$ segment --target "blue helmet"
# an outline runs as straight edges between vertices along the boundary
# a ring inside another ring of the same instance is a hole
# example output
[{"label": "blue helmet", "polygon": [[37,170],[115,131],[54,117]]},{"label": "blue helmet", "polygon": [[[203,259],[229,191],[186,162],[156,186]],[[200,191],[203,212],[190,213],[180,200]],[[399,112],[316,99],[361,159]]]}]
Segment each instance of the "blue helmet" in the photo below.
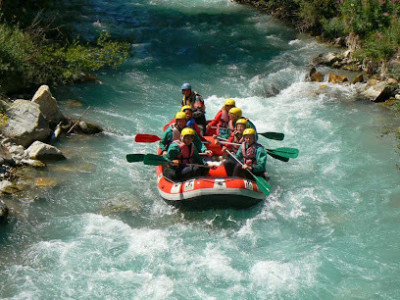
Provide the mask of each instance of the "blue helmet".
[{"label": "blue helmet", "polygon": [[190,83],[183,83],[181,87],[181,90],[191,90],[191,86]]}]

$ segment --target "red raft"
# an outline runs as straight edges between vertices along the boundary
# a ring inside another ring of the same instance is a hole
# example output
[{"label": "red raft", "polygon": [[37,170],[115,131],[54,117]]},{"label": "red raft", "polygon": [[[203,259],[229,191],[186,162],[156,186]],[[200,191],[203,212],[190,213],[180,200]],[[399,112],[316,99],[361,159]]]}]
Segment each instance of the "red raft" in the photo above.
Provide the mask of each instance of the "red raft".
[{"label": "red raft", "polygon": [[[211,168],[208,175],[204,177],[192,178],[182,182],[174,182],[163,176],[162,166],[156,166],[158,190],[161,196],[167,203],[179,208],[200,209],[223,208],[247,208],[256,204],[264,200],[266,196],[258,187],[255,181],[236,177],[228,177],[223,165]],[[215,144],[214,140],[210,137],[205,136],[208,142],[207,148],[213,151],[215,155],[221,155],[221,147]]]}]

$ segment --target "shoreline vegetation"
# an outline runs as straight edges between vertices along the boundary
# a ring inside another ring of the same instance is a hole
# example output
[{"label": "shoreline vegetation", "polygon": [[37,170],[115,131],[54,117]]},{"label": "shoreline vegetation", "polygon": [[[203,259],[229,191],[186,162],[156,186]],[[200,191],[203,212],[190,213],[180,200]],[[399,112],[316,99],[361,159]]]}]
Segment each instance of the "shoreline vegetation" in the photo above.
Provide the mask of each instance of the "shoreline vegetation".
[{"label": "shoreline vegetation", "polygon": [[[306,77],[309,81],[321,82],[326,81],[339,84],[354,84],[360,99],[367,99],[386,107],[395,112],[397,119],[400,115],[400,0],[248,0],[233,0],[238,3],[254,7],[260,11],[276,18],[294,28],[301,33],[306,33],[314,37],[319,41],[337,47],[337,51],[321,54],[310,62],[311,67]],[[332,68],[355,72],[357,75],[351,83],[345,75],[337,75],[332,72],[326,76],[315,69],[321,65],[327,66]],[[399,141],[397,148],[400,149],[400,127],[391,130],[383,129],[382,134],[393,133]]]},{"label": "shoreline vegetation", "polygon": [[[89,41],[72,35],[62,22],[62,2],[53,0],[0,0],[0,162],[0,223],[6,222],[10,210],[6,204],[11,202],[13,197],[4,197],[30,188],[30,184],[20,184],[24,177],[24,168],[45,168],[48,161],[61,160],[66,158],[62,152],[50,144],[62,135],[73,133],[86,134],[95,134],[103,131],[100,126],[64,116],[58,107],[56,99],[52,96],[48,85],[53,86],[94,81],[100,81],[91,73],[105,67],[118,68],[130,54],[131,47],[129,42],[113,40],[108,32],[100,32],[96,39]],[[52,185],[41,177],[36,185]]]}]

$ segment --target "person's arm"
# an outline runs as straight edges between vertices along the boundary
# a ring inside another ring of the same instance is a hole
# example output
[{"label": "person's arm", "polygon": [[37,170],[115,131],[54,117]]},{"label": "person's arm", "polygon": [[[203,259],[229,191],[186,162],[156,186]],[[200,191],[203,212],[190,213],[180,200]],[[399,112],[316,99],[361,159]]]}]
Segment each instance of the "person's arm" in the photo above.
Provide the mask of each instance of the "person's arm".
[{"label": "person's arm", "polygon": [[159,148],[160,146],[161,151],[167,151],[168,146],[172,141],[173,133],[171,128],[169,127],[164,131],[161,139],[159,143]]},{"label": "person's arm", "polygon": [[167,161],[171,161],[175,159],[179,156],[180,152],[179,144],[173,143],[171,144],[170,145],[167,154],[164,156]]},{"label": "person's arm", "polygon": [[200,128],[198,126],[196,122],[195,124],[194,122],[193,127],[196,133],[199,137],[201,141],[207,141],[202,135],[200,132]]},{"label": "person's arm", "polygon": [[265,172],[267,159],[267,154],[265,149],[263,148],[265,147],[258,147],[256,152],[256,156],[257,164],[253,166],[253,171],[258,173]]},{"label": "person's arm", "polygon": [[205,152],[207,149],[206,147],[202,142],[197,134],[196,133],[194,137],[193,144],[194,144],[196,148],[199,153]]},{"label": "person's arm", "polygon": [[243,160],[242,147],[240,146],[238,150],[235,155],[236,155],[237,159],[242,162]]},{"label": "person's arm", "polygon": [[221,120],[222,112],[222,108],[221,111],[220,109],[214,118],[208,125],[209,127],[212,126],[216,127],[220,120]]},{"label": "person's arm", "polygon": [[204,159],[200,156],[195,146],[193,153],[193,158],[195,162],[202,165],[206,165],[206,163]]}]

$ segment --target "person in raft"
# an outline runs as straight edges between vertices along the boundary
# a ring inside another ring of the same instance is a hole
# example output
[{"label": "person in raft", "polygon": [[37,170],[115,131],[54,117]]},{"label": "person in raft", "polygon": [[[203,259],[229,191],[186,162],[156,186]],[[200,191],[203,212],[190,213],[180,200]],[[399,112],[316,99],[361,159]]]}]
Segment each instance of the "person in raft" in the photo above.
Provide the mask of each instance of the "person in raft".
[{"label": "person in raft", "polygon": [[[236,154],[235,154],[239,161],[243,162],[243,165],[237,163],[233,169],[232,176],[236,177],[240,177],[249,179],[253,179],[253,176],[246,170],[250,170],[254,175],[259,176],[265,176],[266,168],[267,154],[265,148],[260,144],[256,142],[256,131],[252,128],[246,128],[243,133],[244,141],[239,148]],[[227,174],[229,175],[227,168]]]},{"label": "person in raft", "polygon": [[[242,118],[246,119],[248,123],[247,126],[249,128],[253,128],[255,131],[256,141],[258,140],[258,136],[256,128],[254,124],[247,118],[242,116],[242,111],[241,109],[237,107],[234,107],[229,110],[229,116],[230,120],[228,124],[229,132],[228,138],[234,130],[236,122],[238,119]],[[227,138],[223,136],[222,136],[222,138]]]},{"label": "person in raft", "polygon": [[189,127],[195,130],[196,134],[199,136],[202,141],[206,141],[205,140],[202,134],[198,125],[195,121],[193,117],[193,109],[190,105],[186,105],[181,108],[181,112],[183,112],[186,114],[186,118],[187,122],[186,123],[186,127]]},{"label": "person in raft", "polygon": [[164,156],[165,160],[169,162],[169,166],[163,171],[164,176],[174,181],[183,181],[193,177],[206,176],[210,169],[206,167],[201,167],[207,165],[205,161],[200,156],[193,142],[196,135],[195,131],[191,128],[187,127],[181,131],[180,139],[174,141],[170,146],[166,155]]},{"label": "person in raft", "polygon": [[192,90],[190,83],[183,83],[181,87],[182,95],[183,93],[183,98],[181,103],[181,107],[182,106],[190,105],[193,109],[193,117],[195,121],[200,127],[202,135],[205,135],[206,127],[205,107],[204,100],[201,95],[197,92]]},{"label": "person in raft", "polygon": [[[227,141],[229,143],[234,143],[238,145],[228,144],[224,144],[224,141],[219,142],[223,145],[222,150],[222,152],[225,152],[225,148],[226,149],[235,154],[238,150],[240,146],[239,144],[242,144],[244,141],[243,133],[246,128],[247,128],[248,124],[248,123],[247,119],[241,118],[240,119],[236,121],[234,130],[230,136]],[[234,159],[229,156],[232,160]]]},{"label": "person in raft", "polygon": [[[178,112],[175,116],[175,123],[171,124],[163,133],[162,137],[159,143],[159,146],[162,152],[162,155],[166,155],[169,145],[174,141],[180,139],[182,130],[186,125],[186,114],[183,112]],[[198,136],[195,133],[194,140],[194,144],[198,152],[205,152],[208,156],[212,156],[212,151],[207,149]]]},{"label": "person in raft", "polygon": [[223,134],[226,129],[227,127],[228,129],[229,118],[228,114],[230,109],[234,107],[235,107],[235,100],[231,98],[227,98],[225,102],[224,106],[220,109],[212,121],[209,122],[206,127],[207,129],[207,135],[211,136],[215,134],[219,135]]}]

